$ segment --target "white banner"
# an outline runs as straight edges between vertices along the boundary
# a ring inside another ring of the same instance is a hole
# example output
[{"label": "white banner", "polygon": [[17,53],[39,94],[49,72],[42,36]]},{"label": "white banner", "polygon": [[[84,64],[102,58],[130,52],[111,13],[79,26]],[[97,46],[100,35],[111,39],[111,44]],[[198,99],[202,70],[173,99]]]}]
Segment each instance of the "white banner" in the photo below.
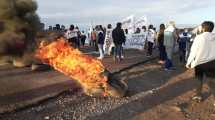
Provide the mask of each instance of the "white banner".
[{"label": "white banner", "polygon": [[135,25],[136,28],[140,28],[141,30],[142,26],[146,26],[147,28],[147,17],[145,16],[144,16],[140,17],[140,18],[136,20]]},{"label": "white banner", "polygon": [[138,34],[131,34],[126,36],[126,42],[124,48],[128,48],[126,49],[130,48],[142,50],[144,49],[146,38],[146,34],[140,34],[142,33]]},{"label": "white banner", "polygon": [[138,18],[133,15],[132,15],[128,17],[123,20],[122,21],[122,27],[123,29],[127,29],[129,34],[131,34],[135,33],[136,29],[139,28],[140,28],[141,30],[142,26],[146,26],[147,28],[148,20],[146,16],[143,16],[137,19]]},{"label": "white banner", "polygon": [[132,15],[128,17],[123,20],[122,21],[122,28],[124,29],[128,29],[128,32],[129,34],[134,33],[135,29],[135,19],[133,15]]}]

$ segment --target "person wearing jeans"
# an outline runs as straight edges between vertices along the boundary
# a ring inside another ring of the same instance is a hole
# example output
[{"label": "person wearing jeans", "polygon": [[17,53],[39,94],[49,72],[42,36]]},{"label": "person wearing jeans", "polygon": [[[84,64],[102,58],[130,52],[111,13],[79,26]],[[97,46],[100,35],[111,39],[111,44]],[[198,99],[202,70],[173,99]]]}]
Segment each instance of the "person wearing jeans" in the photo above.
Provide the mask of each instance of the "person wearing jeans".
[{"label": "person wearing jeans", "polygon": [[121,44],[117,44],[115,47],[114,54],[114,59],[116,59],[116,58],[120,60],[122,59],[122,45]]},{"label": "person wearing jeans", "polygon": [[105,40],[104,34],[101,27],[98,27],[98,47],[100,55],[98,58],[99,59],[101,59],[101,61],[104,57],[104,38]]},{"label": "person wearing jeans", "polygon": [[126,39],[123,29],[121,28],[122,24],[123,23],[117,23],[117,25],[115,29],[113,30],[112,35],[113,41],[115,45],[114,56],[114,60],[118,59],[118,61],[121,61],[122,59],[122,44],[125,43]]},{"label": "person wearing jeans", "polygon": [[165,66],[165,70],[172,70],[173,66],[173,56],[175,43],[177,39],[177,36],[175,26],[175,24],[172,20],[169,24],[169,26],[165,29],[164,34],[164,44],[166,51],[166,53],[167,57],[166,55]]},{"label": "person wearing jeans", "polygon": [[167,46],[166,49],[166,54],[167,52],[166,56],[165,65],[165,70],[171,70],[173,66],[173,61],[172,63],[173,55],[174,47],[171,47]]}]

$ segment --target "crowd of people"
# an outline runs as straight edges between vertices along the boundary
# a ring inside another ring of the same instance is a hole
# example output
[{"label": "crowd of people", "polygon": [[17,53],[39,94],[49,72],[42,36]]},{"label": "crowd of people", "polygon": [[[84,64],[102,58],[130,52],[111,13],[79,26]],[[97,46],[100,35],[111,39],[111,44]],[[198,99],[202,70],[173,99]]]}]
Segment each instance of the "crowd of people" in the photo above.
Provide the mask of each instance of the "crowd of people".
[{"label": "crowd of people", "polygon": [[202,28],[200,32],[193,40],[192,46],[190,51],[189,56],[187,60],[186,67],[191,69],[194,68],[195,70],[195,74],[198,84],[198,86],[196,91],[197,95],[192,98],[200,101],[202,100],[202,91],[204,80],[205,77],[209,78],[208,81],[208,85],[210,88],[212,94],[215,95],[215,79],[214,81],[215,76],[214,71],[215,73],[215,52],[214,54],[215,46],[215,33],[212,33],[212,32],[214,28],[214,23],[210,21],[206,21],[202,23],[201,28]]},{"label": "crowd of people", "polygon": [[[167,26],[161,24],[158,33],[152,24],[148,26],[148,31],[146,26],[143,26],[142,29],[138,28],[137,29],[134,34],[145,34],[146,38],[145,46],[146,46],[145,50],[147,50],[146,55],[147,57],[151,57],[155,48],[158,48],[159,52],[159,59],[158,63],[162,64],[164,66],[164,70],[171,71],[175,69],[173,55],[178,53],[179,58],[178,58],[181,63],[188,68],[195,68],[195,74],[198,84],[196,92],[196,96],[193,97],[193,99],[202,100],[202,92],[203,80],[204,76],[212,78],[209,82],[209,85],[213,94],[215,95],[215,80],[211,80],[215,77],[214,73],[215,71],[215,53],[212,51],[215,50],[215,34],[212,32],[214,28],[214,23],[210,21],[204,21],[200,27],[202,29],[195,31],[191,31],[193,30],[188,28],[182,29],[177,29],[175,24],[172,20]],[[122,30],[122,23],[117,23],[116,28],[112,30],[112,27],[109,23],[107,30],[101,29],[104,37],[101,36],[102,42],[98,42],[100,51],[100,55],[99,59],[102,59],[104,57],[104,53],[110,55],[113,47],[114,49],[114,60],[117,59],[122,60],[123,49],[122,45],[126,43],[126,35],[128,34],[128,30]]]},{"label": "crowd of people", "polygon": [[122,24],[118,22],[115,29],[113,29],[111,24],[108,24],[107,27],[101,26],[103,25],[98,25],[86,34],[85,35],[84,31],[80,32],[79,28],[74,26],[75,25],[70,25],[70,27],[69,29],[65,31],[65,37],[71,45],[72,47],[76,48],[80,48],[81,44],[83,46],[85,46],[85,42],[88,37],[89,42],[89,46],[94,48],[94,50],[99,52],[99,56],[98,59],[102,60],[105,56],[106,55],[113,56],[113,59],[116,61],[121,61],[124,57],[122,44],[125,44],[126,38],[124,30],[122,28]]},{"label": "crowd of people", "polygon": [[[145,48],[147,57],[151,57],[153,54],[153,50],[157,50],[155,49],[158,48],[159,54],[159,59],[158,63],[163,65],[165,71],[171,71],[175,69],[173,55],[178,54],[179,58],[178,58],[181,63],[188,68],[195,68],[195,75],[199,84],[197,89],[197,93],[194,99],[202,100],[201,94],[203,83],[204,76],[206,76],[214,78],[215,64],[215,54],[213,51],[215,48],[215,34],[212,32],[214,28],[214,23],[209,21],[205,21],[200,27],[201,28],[194,32],[192,29],[184,28],[186,29],[177,29],[174,21],[170,21],[167,26],[164,24],[160,24],[159,31],[156,31],[156,28],[152,25],[148,25],[148,30],[146,26],[142,26],[142,28],[137,28],[133,34],[145,34]],[[110,23],[105,27],[101,25],[98,25],[86,34],[84,32],[80,32],[79,28],[72,25],[70,27],[67,31],[64,26],[56,25],[56,29],[60,29],[65,31],[65,36],[69,43],[75,48],[79,48],[82,44],[84,47],[87,37],[89,41],[89,46],[93,47],[97,51],[100,53],[98,59],[102,60],[106,55],[113,56],[114,61],[120,61],[124,59],[124,53],[123,46],[126,42],[126,37],[128,34],[128,29],[122,29],[122,23],[117,23],[114,29]],[[211,80],[209,85],[212,89],[212,91],[215,95],[215,81]]]},{"label": "crowd of people", "polygon": [[193,98],[193,100],[201,101],[202,99],[202,90],[205,77],[209,78],[208,83],[208,84],[213,95],[215,95],[215,80],[214,82],[215,74],[215,52],[214,54],[215,46],[215,33],[212,33],[212,32],[214,28],[214,23],[210,21],[206,21],[201,24],[200,28],[196,31],[192,31],[192,32],[187,29],[178,30],[175,26],[175,22],[170,22],[166,29],[164,24],[160,24],[160,29],[158,33],[157,38],[159,49],[160,55],[160,59],[159,63],[164,65],[165,70],[174,70],[174,61],[173,56],[176,46],[178,46],[178,51],[175,53],[178,53],[180,62],[185,65],[189,69],[195,69],[195,76],[197,80],[198,85],[196,90],[196,94]]}]

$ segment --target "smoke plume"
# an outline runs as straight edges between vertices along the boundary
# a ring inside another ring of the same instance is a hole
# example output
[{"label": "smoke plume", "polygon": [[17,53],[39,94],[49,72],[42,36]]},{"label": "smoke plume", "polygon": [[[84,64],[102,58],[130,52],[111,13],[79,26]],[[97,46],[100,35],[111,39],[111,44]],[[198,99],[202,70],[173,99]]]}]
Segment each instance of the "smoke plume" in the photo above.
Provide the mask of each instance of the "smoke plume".
[{"label": "smoke plume", "polygon": [[0,57],[3,56],[23,56],[26,51],[28,51],[32,50],[35,43],[35,37],[37,32],[40,28],[40,21],[38,16],[36,12],[37,8],[37,3],[33,0],[0,0]]}]

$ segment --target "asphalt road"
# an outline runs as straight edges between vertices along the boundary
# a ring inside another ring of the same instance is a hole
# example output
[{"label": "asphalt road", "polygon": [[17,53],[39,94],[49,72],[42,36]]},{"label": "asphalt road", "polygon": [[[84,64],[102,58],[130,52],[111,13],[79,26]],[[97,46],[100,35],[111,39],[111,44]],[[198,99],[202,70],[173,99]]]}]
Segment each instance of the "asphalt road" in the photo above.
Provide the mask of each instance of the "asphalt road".
[{"label": "asphalt road", "polygon": [[214,118],[215,109],[211,107],[210,103],[212,99],[208,98],[206,102],[198,104],[193,105],[190,99],[193,94],[194,96],[194,91],[196,84],[194,79],[192,70],[186,70],[180,63],[176,62],[176,70],[170,72],[164,71],[161,65],[157,64],[157,60],[151,61],[145,64],[141,64],[135,67],[126,70],[117,74],[120,78],[128,74],[128,78],[129,92],[127,97],[122,98],[118,99],[112,98],[98,98],[85,96],[85,95],[78,91],[69,91],[58,97],[50,100],[38,105],[16,112],[0,116],[0,119],[9,120],[42,120],[46,119],[57,120],[150,120],[198,120],[213,120]]}]

